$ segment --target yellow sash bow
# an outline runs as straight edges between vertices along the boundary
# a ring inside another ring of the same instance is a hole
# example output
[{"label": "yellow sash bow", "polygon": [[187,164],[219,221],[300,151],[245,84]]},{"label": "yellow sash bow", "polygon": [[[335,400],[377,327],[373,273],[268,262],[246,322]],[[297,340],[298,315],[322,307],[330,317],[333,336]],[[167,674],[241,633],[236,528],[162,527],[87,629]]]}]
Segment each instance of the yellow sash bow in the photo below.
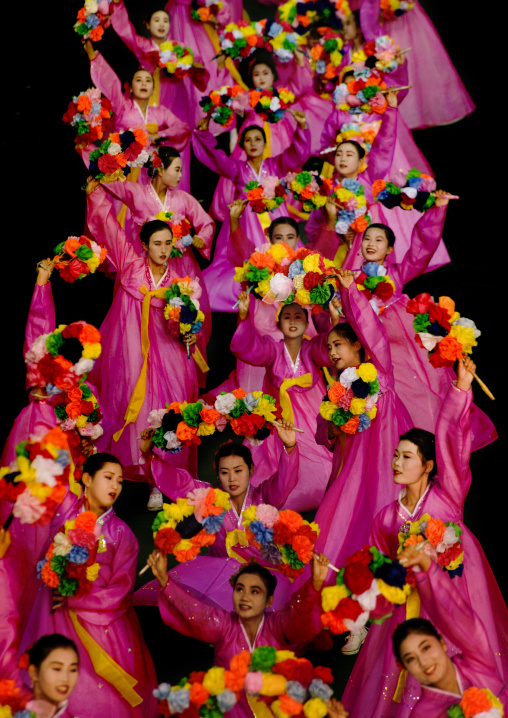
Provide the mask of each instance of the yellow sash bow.
[{"label": "yellow sash bow", "polygon": [[96,673],[113,686],[128,703],[133,707],[142,704],[143,700],[139,694],[132,688],[139,682],[129,674],[118,664],[114,661],[85,629],[79,622],[76,614],[73,610],[69,609],[69,614],[74,627],[81,642],[89,656]]},{"label": "yellow sash bow", "polygon": [[233,550],[233,546],[239,544],[242,546],[248,546],[248,542],[245,531],[237,528],[231,531],[228,531],[226,535],[226,549],[228,556],[237,560],[242,563],[247,561],[242,557]]},{"label": "yellow sash bow", "polygon": [[262,701],[255,698],[251,696],[247,696],[248,702],[251,709],[255,717],[256,718],[274,718],[274,715],[268,706]]},{"label": "yellow sash bow", "polygon": [[[406,620],[418,617],[420,614],[420,598],[416,588],[412,587],[411,592],[407,598],[406,607]],[[407,676],[407,669],[401,669],[396,689],[393,697],[393,701],[398,703],[401,701]]]},{"label": "yellow sash bow", "polygon": [[284,379],[280,388],[280,406],[281,404],[283,418],[287,421],[294,423],[294,415],[288,389],[294,386],[299,386],[305,388],[312,386],[312,376],[310,372],[300,377],[289,378]]},{"label": "yellow sash bow", "polygon": [[153,91],[149,99],[149,106],[158,106],[160,103],[160,68],[156,67],[153,74],[153,81],[154,85],[153,87]]}]

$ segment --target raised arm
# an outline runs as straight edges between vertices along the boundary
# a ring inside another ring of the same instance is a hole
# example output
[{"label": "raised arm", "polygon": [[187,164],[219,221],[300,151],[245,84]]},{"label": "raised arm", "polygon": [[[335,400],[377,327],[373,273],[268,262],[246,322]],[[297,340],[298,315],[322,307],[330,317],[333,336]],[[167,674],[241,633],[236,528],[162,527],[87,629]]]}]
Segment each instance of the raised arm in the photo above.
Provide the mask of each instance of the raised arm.
[{"label": "raised arm", "polygon": [[268,335],[261,335],[257,330],[253,322],[252,312],[248,312],[246,319],[241,321],[238,326],[232,339],[230,349],[237,359],[253,366],[271,366],[275,360],[277,351],[276,344],[272,338]]},{"label": "raised arm", "polygon": [[[88,227],[96,242],[107,247],[109,257],[120,273],[123,268],[139,258],[137,254],[126,238],[124,230],[119,225],[115,215],[115,210],[104,189],[103,185],[99,185],[96,189],[90,192],[87,197],[88,219]],[[112,183],[120,185],[127,184],[137,186],[132,183]]]},{"label": "raised arm", "polygon": [[113,4],[114,10],[111,16],[111,24],[116,33],[123,41],[129,49],[141,61],[145,59],[146,54],[151,48],[152,44],[149,39],[137,34],[135,29],[128,16],[127,8],[122,0],[116,0]]},{"label": "raised arm", "polygon": [[39,336],[55,331],[55,310],[51,285],[49,281],[42,286],[36,283],[32,296],[25,333],[25,340],[23,350],[24,356]]},{"label": "raised arm", "polygon": [[314,588],[312,581],[308,580],[299,591],[293,594],[290,600],[283,608],[269,616],[270,627],[278,637],[281,644],[302,644],[309,643],[323,628],[320,618],[321,612],[321,591]]},{"label": "raised arm", "polygon": [[210,484],[196,479],[186,470],[182,468],[177,468],[172,464],[167,462],[155,453],[153,454],[150,462],[151,466],[151,474],[157,487],[162,493],[173,501],[180,497],[184,497],[191,491],[197,488],[210,488]]},{"label": "raised arm", "polygon": [[[405,254],[401,262],[395,265],[401,291],[404,284],[425,272],[440,242],[446,214],[446,205],[441,206],[435,206],[423,214],[413,228],[409,250]],[[390,274],[390,267],[387,272]]]},{"label": "raised arm", "polygon": [[[373,143],[368,159],[368,167],[364,174],[366,180],[371,184],[377,179],[383,179],[388,173],[392,165],[395,145],[397,126],[397,109],[392,107],[388,106],[383,116],[380,129]],[[360,175],[359,181],[363,181]]]},{"label": "raised arm", "polygon": [[299,452],[297,444],[290,454],[286,449],[281,449],[279,457],[279,463],[277,472],[263,482],[257,487],[253,489],[253,503],[266,503],[280,509],[285,503],[296,486],[298,481],[299,463]]},{"label": "raised arm", "polygon": [[296,130],[293,136],[293,141],[289,148],[274,158],[276,165],[276,171],[279,177],[282,177],[290,171],[300,167],[309,159],[311,142],[310,131],[305,121],[305,117],[302,113],[298,113],[299,118]]},{"label": "raised arm", "polygon": [[90,60],[90,71],[92,82],[110,101],[115,112],[118,113],[125,100],[122,90],[121,81],[102,55],[98,51],[94,58]]},{"label": "raised arm", "polygon": [[202,130],[194,130],[192,137],[192,147],[196,156],[199,161],[221,176],[229,179],[235,183],[240,173],[240,163],[232,158],[227,156],[225,152],[217,147],[215,138],[208,129]]}]

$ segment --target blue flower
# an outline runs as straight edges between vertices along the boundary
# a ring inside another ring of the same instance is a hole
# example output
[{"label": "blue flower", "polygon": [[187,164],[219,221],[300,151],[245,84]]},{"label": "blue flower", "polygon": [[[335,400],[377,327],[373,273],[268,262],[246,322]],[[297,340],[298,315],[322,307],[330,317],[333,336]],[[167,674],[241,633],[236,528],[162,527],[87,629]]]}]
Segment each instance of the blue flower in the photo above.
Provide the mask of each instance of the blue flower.
[{"label": "blue flower", "polygon": [[190,691],[187,689],[182,688],[182,689],[171,691],[167,699],[169,707],[172,713],[179,713],[186,709],[190,706]]},{"label": "blue flower", "polygon": [[57,456],[55,460],[58,464],[64,468],[68,466],[70,463],[70,455],[68,451],[66,450],[59,449],[57,452]]},{"label": "blue flower", "polygon": [[259,550],[261,557],[265,560],[274,565],[280,565],[282,562],[282,556],[280,551],[274,543],[270,543],[262,546]]},{"label": "blue flower", "polygon": [[54,395],[58,394],[62,392],[62,390],[52,384],[47,384],[46,387],[46,393],[50,395]]},{"label": "blue flower", "polygon": [[182,244],[186,247],[192,245],[193,241],[193,237],[189,234],[188,234],[181,238],[181,240]]},{"label": "blue flower", "polygon": [[197,321],[193,323],[191,327],[191,333],[197,334],[201,329],[202,327],[202,323],[201,321]]},{"label": "blue flower", "polygon": [[220,709],[224,712],[232,709],[235,705],[237,701],[236,694],[232,691],[227,689],[217,695],[217,702]]},{"label": "blue flower", "polygon": [[254,536],[256,541],[262,545],[269,544],[273,542],[273,530],[268,528],[264,526],[262,522],[258,520],[253,520],[249,525],[249,527]]},{"label": "blue flower", "polygon": [[307,695],[307,691],[299,681],[291,680],[286,683],[286,694],[294,700],[300,703],[304,703]]},{"label": "blue flower", "polygon": [[38,560],[36,567],[37,574],[37,578],[40,579],[41,577],[41,572],[43,567],[46,562],[46,560],[44,559],[39,561]]},{"label": "blue flower", "polygon": [[346,189],[356,194],[359,191],[361,187],[360,183],[355,179],[353,178],[346,178],[342,180],[342,186]]},{"label": "blue flower", "polygon": [[259,402],[259,399],[254,397],[252,393],[250,393],[243,397],[243,400],[248,410],[248,411],[252,413],[253,409],[256,408]]},{"label": "blue flower", "polygon": [[379,201],[386,200],[390,195],[389,191],[386,188],[382,190],[377,194],[377,200]]},{"label": "blue flower", "polygon": [[92,15],[88,15],[85,19],[85,23],[88,27],[92,29],[97,27],[100,23],[99,18],[94,14],[90,14]]},{"label": "blue flower", "polygon": [[420,177],[411,177],[407,182],[407,186],[416,188],[418,190],[422,184],[423,182],[422,178]]},{"label": "blue flower", "polygon": [[78,545],[74,545],[71,549],[67,555],[67,560],[73,563],[78,564],[85,564],[89,557],[89,552],[87,548],[83,546]]},{"label": "blue flower", "polygon": [[101,103],[99,102],[93,102],[92,105],[90,113],[91,114],[95,115],[99,115],[102,109]]},{"label": "blue flower", "polygon": [[283,31],[283,27],[279,24],[275,22],[274,21],[268,31],[268,36],[275,38],[276,37]]},{"label": "blue flower", "polygon": [[288,275],[291,279],[300,274],[304,273],[303,267],[303,263],[299,260],[295,260],[290,266],[288,271]]},{"label": "blue flower", "polygon": [[[357,93],[357,99],[363,104],[367,103],[366,102],[366,99],[362,91],[360,89]],[[355,109],[357,108],[352,108]]]},{"label": "blue flower", "polygon": [[326,702],[332,697],[333,693],[333,689],[329,686],[324,683],[321,679],[313,679],[309,687],[309,691],[312,697],[322,698],[321,699]]},{"label": "blue flower", "polygon": [[360,415],[359,416],[359,426],[358,424],[357,432],[361,432],[369,428],[371,424],[371,419],[366,415],[368,414],[364,413]]},{"label": "blue flower", "polygon": [[359,378],[351,384],[351,389],[354,393],[355,397],[362,399],[365,399],[370,393],[370,385],[366,382]]},{"label": "blue flower", "polygon": [[153,690],[153,696],[160,700],[162,700],[168,697],[172,686],[168,683],[160,683],[158,688]]},{"label": "blue flower", "polygon": [[327,67],[325,62],[321,60],[318,60],[316,64],[316,72],[319,74],[324,74],[326,71],[326,67]]},{"label": "blue flower", "polygon": [[223,511],[220,515],[216,516],[211,515],[204,518],[202,524],[203,528],[210,534],[214,534],[218,532],[221,528],[224,520],[225,512]]},{"label": "blue flower", "polygon": [[363,264],[362,269],[367,276],[372,277],[377,276],[381,274],[379,270],[381,266],[376,262],[367,262]]}]

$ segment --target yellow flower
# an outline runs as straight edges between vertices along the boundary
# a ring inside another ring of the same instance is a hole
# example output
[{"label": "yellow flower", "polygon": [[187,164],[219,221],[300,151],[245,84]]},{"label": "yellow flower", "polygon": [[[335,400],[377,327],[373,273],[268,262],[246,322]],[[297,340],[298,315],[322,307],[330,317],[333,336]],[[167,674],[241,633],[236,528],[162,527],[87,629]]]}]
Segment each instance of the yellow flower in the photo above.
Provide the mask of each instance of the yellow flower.
[{"label": "yellow flower", "polygon": [[335,412],[339,408],[337,404],[329,401],[325,401],[321,403],[319,409],[319,413],[325,420],[330,421],[332,420],[332,417]]},{"label": "yellow flower", "polygon": [[460,318],[460,313],[456,312],[454,312],[449,321],[450,321],[450,324],[452,324]]},{"label": "yellow flower", "polygon": [[320,258],[318,254],[311,254],[304,258],[303,263],[303,269],[307,272],[314,272],[321,273],[322,271],[319,266],[319,260]]},{"label": "yellow flower", "polygon": [[367,363],[363,363],[358,367],[357,372],[360,377],[364,382],[369,383],[374,381],[377,377],[377,371],[375,366],[372,363],[368,362]]},{"label": "yellow flower", "polygon": [[[214,503],[218,506],[226,510],[227,511],[231,509],[231,505],[228,493],[219,489],[215,489],[215,499]],[[245,516],[245,511],[244,514]]]},{"label": "yellow flower", "polygon": [[365,412],[368,417],[372,420],[376,417],[377,413],[377,406],[375,406],[369,411]]},{"label": "yellow flower", "polygon": [[225,677],[224,679],[225,669],[221,667],[213,667],[207,671],[203,680],[203,686],[212,695],[217,695],[225,690]]},{"label": "yellow flower", "polygon": [[314,522],[310,522],[309,525],[312,531],[316,532],[317,534],[318,536],[320,532],[320,527]]},{"label": "yellow flower", "polygon": [[348,104],[346,103],[342,103],[339,107],[339,109],[345,112],[348,112],[349,108],[350,109]]},{"label": "yellow flower", "polygon": [[194,289],[191,287],[189,282],[188,281],[180,280],[180,281],[176,283],[180,290],[181,294],[190,296],[194,293]]},{"label": "yellow flower", "polygon": [[318,195],[315,195],[313,199],[313,203],[318,207],[323,207],[326,203],[328,199],[326,196],[317,194]]},{"label": "yellow flower", "polygon": [[89,258],[86,262],[90,270],[90,273],[94,273],[98,266],[99,266],[100,262],[99,258],[94,254],[91,258]]},{"label": "yellow flower", "polygon": [[267,696],[276,696],[281,695],[285,691],[287,680],[282,674],[278,674],[263,673],[263,684],[260,693]]},{"label": "yellow flower", "polygon": [[74,529],[75,525],[75,519],[67,521],[66,520],[64,525],[65,527],[65,533],[66,533],[71,530]]},{"label": "yellow flower", "polygon": [[193,61],[193,57],[189,54],[185,54],[179,61],[180,63],[186,65],[192,65]]},{"label": "yellow flower", "polygon": [[270,247],[269,252],[273,257],[275,259],[276,263],[280,263],[283,258],[288,257],[288,252],[283,244],[275,244]]},{"label": "yellow flower", "polygon": [[411,587],[409,584],[405,584],[404,588],[402,589],[386,584],[382,579],[376,579],[378,587],[381,593],[387,600],[397,604],[402,604],[406,602],[407,597],[411,591]]},{"label": "yellow flower", "polygon": [[235,270],[234,281],[241,282],[245,281],[245,277],[247,269],[247,266],[243,266],[241,267],[235,267]]},{"label": "yellow flower", "polygon": [[335,267],[335,262],[326,258],[323,258],[325,268]]},{"label": "yellow flower", "polygon": [[484,688],[485,693],[486,693],[488,698],[491,702],[493,708],[497,708],[501,712],[501,716],[505,715],[504,714],[503,710],[503,706],[499,699],[493,693],[490,689],[486,688]]},{"label": "yellow flower", "polygon": [[304,715],[308,718],[324,718],[328,714],[328,710],[326,704],[321,698],[315,697],[310,699],[304,704],[303,711]]},{"label": "yellow flower", "polygon": [[168,304],[166,304],[164,308],[164,316],[166,320],[169,320],[170,316],[169,311],[170,313],[170,305]]},{"label": "yellow flower", "polygon": [[101,344],[97,342],[98,343],[93,343],[83,342],[83,352],[82,354],[84,358],[89,359],[95,359],[99,357],[101,353]]},{"label": "yellow flower", "polygon": [[467,327],[459,325],[453,325],[450,330],[450,335],[456,338],[462,345],[463,351],[469,354],[472,353],[472,348],[478,344],[474,336],[474,331],[471,327]]},{"label": "yellow flower", "polygon": [[278,49],[282,48],[285,40],[285,35],[284,33],[280,33],[277,37],[273,38],[270,39],[270,43],[274,49]]},{"label": "yellow flower", "polygon": [[194,547],[190,539],[183,539],[175,546],[174,551],[181,551],[185,552],[190,550]]},{"label": "yellow flower", "polygon": [[216,428],[214,424],[209,424],[205,422],[202,422],[198,425],[197,430],[197,436],[207,436],[212,435],[215,431]]},{"label": "yellow flower", "polygon": [[351,63],[361,62],[365,62],[367,59],[367,57],[363,49],[361,49],[352,53],[351,58]]},{"label": "yellow flower", "polygon": [[456,559],[446,566],[447,570],[452,571],[459,567],[463,561],[464,556],[464,552],[462,551]]},{"label": "yellow flower", "polygon": [[262,396],[263,392],[261,391],[254,391],[256,392],[252,392],[253,397],[256,398],[260,398]]},{"label": "yellow flower", "polygon": [[258,294],[262,297],[264,297],[270,290],[270,282],[267,278],[266,280],[261,280],[258,284],[255,290],[257,294]]},{"label": "yellow flower", "polygon": [[257,414],[264,417],[268,421],[275,421],[275,415],[272,410],[275,409],[275,405],[271,403],[265,398],[261,398],[258,403],[258,406],[253,409],[252,413]]},{"label": "yellow flower", "polygon": [[196,321],[199,321],[204,322],[205,318],[205,317],[204,313],[200,310],[198,310]]},{"label": "yellow flower", "polygon": [[100,567],[99,563],[95,563],[92,565],[87,567],[86,572],[86,574],[87,580],[91,581],[95,581],[97,579],[99,572]]},{"label": "yellow flower", "polygon": [[191,330],[191,324],[185,323],[180,323],[180,333],[183,334],[188,334]]},{"label": "yellow flower", "polygon": [[365,196],[358,196],[357,199],[357,206],[360,207],[366,206],[367,203],[366,200]]},{"label": "yellow flower", "polygon": [[81,428],[84,426],[88,423],[88,417],[82,414],[82,415],[79,416],[76,422],[76,426],[79,428]]},{"label": "yellow flower", "polygon": [[25,481],[23,482],[35,481],[35,470],[32,466],[28,458],[24,456],[17,456],[17,464],[20,474],[14,478],[14,482]]},{"label": "yellow flower", "polygon": [[285,660],[294,659],[295,657],[295,653],[291,651],[287,650],[277,650],[276,653],[275,663],[279,663],[285,661]]},{"label": "yellow flower", "polygon": [[337,606],[341,600],[349,596],[351,594],[344,585],[331,585],[333,586],[328,586],[322,589],[321,599],[322,601],[322,607],[324,612],[333,611]]},{"label": "yellow flower", "polygon": [[288,714],[281,709],[281,703],[279,699],[277,699],[270,705],[270,709],[273,714],[274,715],[278,718],[290,718],[290,714]]},{"label": "yellow flower", "polygon": [[279,89],[279,96],[282,101],[287,104],[291,104],[295,101],[295,97],[293,93],[285,89],[280,88],[282,89]]},{"label": "yellow flower", "polygon": [[187,499],[178,497],[176,503],[168,504],[163,504],[164,517],[168,520],[172,519],[178,522],[184,518],[193,514],[194,510],[193,506],[189,505]]},{"label": "yellow flower", "polygon": [[246,527],[250,521],[252,521],[256,519],[256,506],[249,506],[248,508],[244,510],[243,515],[243,525]]},{"label": "yellow flower", "polygon": [[336,67],[339,66],[342,60],[342,55],[337,49],[330,54],[330,60],[332,64]]},{"label": "yellow flower", "polygon": [[295,299],[301,304],[303,305],[310,304],[311,302],[310,294],[309,290],[303,289],[299,289],[301,290],[297,291]]},{"label": "yellow flower", "polygon": [[13,714],[12,713],[11,707],[7,705],[8,706],[0,706],[0,718],[12,718]]},{"label": "yellow flower", "polygon": [[302,290],[304,286],[303,283],[304,278],[305,274],[301,274],[295,275],[293,278],[293,283],[296,291]]},{"label": "yellow flower", "polygon": [[340,203],[346,203],[350,198],[354,196],[352,192],[349,190],[342,188],[341,188],[336,191],[336,196]]},{"label": "yellow flower", "polygon": [[39,499],[42,503],[48,498],[52,491],[52,487],[34,481],[27,486],[30,490],[33,496]]},{"label": "yellow flower", "polygon": [[277,206],[277,202],[273,199],[267,199],[265,202],[266,210],[269,211],[270,211],[276,208]]},{"label": "yellow flower", "polygon": [[349,409],[354,415],[359,415],[363,413],[365,409],[365,405],[366,403],[365,399],[355,398],[351,402]]}]

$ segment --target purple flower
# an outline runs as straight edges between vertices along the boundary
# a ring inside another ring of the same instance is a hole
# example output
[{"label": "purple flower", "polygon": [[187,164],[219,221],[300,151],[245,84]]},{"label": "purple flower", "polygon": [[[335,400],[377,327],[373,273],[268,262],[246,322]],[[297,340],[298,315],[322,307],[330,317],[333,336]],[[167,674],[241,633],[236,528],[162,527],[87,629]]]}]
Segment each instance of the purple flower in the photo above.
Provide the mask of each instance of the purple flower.
[{"label": "purple flower", "polygon": [[204,518],[202,524],[203,528],[210,534],[214,534],[218,532],[221,528],[224,520],[225,512],[223,511],[220,515],[216,516],[211,515]]}]

